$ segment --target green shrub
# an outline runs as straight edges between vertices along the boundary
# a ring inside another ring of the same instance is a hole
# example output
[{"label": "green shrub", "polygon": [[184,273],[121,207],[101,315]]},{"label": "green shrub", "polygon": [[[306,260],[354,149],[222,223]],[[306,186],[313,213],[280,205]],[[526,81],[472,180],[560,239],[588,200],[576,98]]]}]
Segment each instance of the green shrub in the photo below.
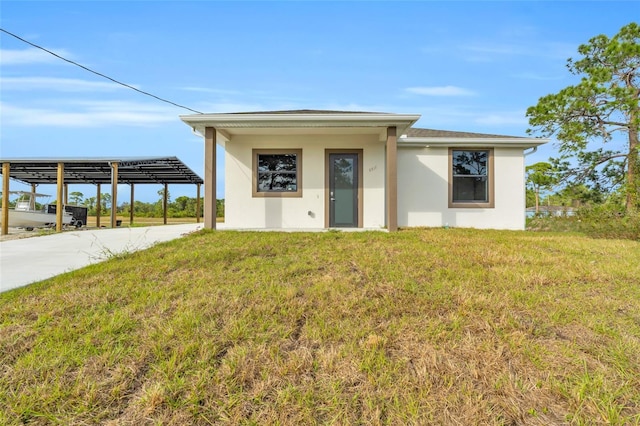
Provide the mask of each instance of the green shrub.
[{"label": "green shrub", "polygon": [[640,240],[640,215],[636,214],[626,214],[621,206],[605,204],[579,210],[577,216],[583,232],[590,236],[598,238],[614,238]]},{"label": "green shrub", "polygon": [[580,208],[574,216],[538,216],[527,220],[527,229],[533,231],[578,232],[594,238],[629,239],[634,240],[640,240],[640,215],[625,214],[624,209],[620,206],[608,204]]}]

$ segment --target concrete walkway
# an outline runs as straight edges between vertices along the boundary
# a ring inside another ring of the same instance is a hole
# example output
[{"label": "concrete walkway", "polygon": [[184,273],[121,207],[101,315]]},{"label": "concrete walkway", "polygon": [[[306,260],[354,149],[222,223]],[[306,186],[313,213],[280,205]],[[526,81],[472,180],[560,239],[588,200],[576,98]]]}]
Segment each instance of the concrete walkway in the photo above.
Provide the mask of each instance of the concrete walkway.
[{"label": "concrete walkway", "polygon": [[2,292],[39,281],[107,259],[115,254],[135,251],[147,248],[157,243],[178,238],[186,234],[204,228],[202,223],[189,224],[109,229],[82,230],[0,242],[0,292]]}]

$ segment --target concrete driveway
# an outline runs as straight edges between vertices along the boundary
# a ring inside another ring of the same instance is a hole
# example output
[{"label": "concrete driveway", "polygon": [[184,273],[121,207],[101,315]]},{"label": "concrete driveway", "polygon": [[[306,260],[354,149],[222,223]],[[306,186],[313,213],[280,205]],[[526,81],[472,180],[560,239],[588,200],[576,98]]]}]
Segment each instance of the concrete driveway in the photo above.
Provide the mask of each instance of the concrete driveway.
[{"label": "concrete driveway", "polygon": [[135,251],[147,248],[157,243],[178,238],[186,234],[204,228],[202,223],[126,228],[121,228],[72,231],[36,237],[4,241],[0,242],[0,292],[2,292],[39,281],[107,259],[115,254]]}]

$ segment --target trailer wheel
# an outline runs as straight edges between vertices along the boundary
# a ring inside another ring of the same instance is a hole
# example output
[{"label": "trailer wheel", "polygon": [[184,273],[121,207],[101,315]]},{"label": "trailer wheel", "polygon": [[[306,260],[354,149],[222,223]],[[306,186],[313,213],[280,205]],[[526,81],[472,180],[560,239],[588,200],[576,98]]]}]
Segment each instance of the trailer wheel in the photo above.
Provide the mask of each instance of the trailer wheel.
[{"label": "trailer wheel", "polygon": [[79,220],[75,221],[75,227],[78,228],[82,227],[83,225],[83,224],[82,220]]}]

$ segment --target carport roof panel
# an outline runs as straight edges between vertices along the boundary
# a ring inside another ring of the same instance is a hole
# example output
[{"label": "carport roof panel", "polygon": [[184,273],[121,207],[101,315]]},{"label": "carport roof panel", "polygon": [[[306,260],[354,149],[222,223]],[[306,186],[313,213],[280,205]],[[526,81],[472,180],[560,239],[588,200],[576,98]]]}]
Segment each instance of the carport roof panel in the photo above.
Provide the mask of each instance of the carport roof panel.
[{"label": "carport roof panel", "polygon": [[125,184],[198,184],[204,183],[203,179],[176,157],[127,157],[115,158],[107,157],[81,158],[12,158],[0,159],[0,163],[10,163],[10,177],[29,184],[57,184],[57,163],[64,163],[64,182],[70,184],[106,184],[111,182],[111,163],[118,163],[118,182]]}]

